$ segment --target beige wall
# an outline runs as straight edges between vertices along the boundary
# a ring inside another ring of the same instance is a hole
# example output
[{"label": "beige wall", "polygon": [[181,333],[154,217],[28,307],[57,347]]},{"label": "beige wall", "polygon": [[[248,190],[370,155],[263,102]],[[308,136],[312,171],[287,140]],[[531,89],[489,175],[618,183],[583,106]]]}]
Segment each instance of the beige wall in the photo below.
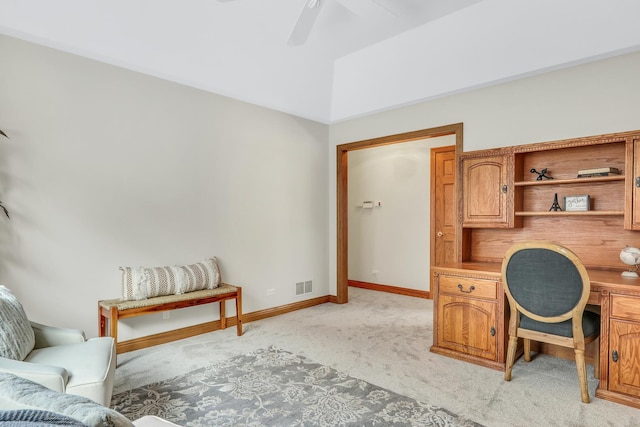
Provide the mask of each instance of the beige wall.
[{"label": "beige wall", "polygon": [[[25,42],[0,35],[0,126],[12,139],[0,144],[0,198],[12,212],[12,220],[0,223],[0,281],[18,294],[33,321],[84,328],[91,337],[97,334],[97,300],[121,295],[119,265],[148,266],[189,263],[211,255],[219,257],[224,281],[244,286],[246,313],[301,300],[295,296],[295,282],[313,280],[314,292],[303,298],[328,295],[327,162],[328,126]],[[122,338],[210,320],[213,307],[199,307],[173,313],[168,321],[157,315],[125,321]],[[267,289],[274,289],[276,295],[268,296]]]},{"label": "beige wall", "polygon": [[640,53],[633,53],[601,61],[547,73],[448,97],[343,122],[331,125],[329,150],[330,182],[329,210],[330,228],[329,234],[331,291],[336,293],[336,161],[335,146],[346,143],[460,122],[464,122],[464,150],[469,151],[481,149],[640,129]]},{"label": "beige wall", "polygon": [[[119,265],[159,265],[190,262],[209,255],[219,256],[225,281],[245,286],[245,312],[249,312],[295,302],[295,282],[313,280],[315,292],[304,298],[336,293],[336,172],[335,145],[463,121],[466,151],[640,128],[640,53],[636,53],[558,71],[327,126],[0,35],[0,125],[12,138],[0,145],[0,199],[10,208],[14,218],[0,223],[0,281],[19,295],[33,320],[83,328],[91,335],[96,335],[96,300],[120,294]],[[197,307],[163,320],[155,316],[129,321],[123,331],[125,337],[208,320],[209,308]],[[267,296],[267,289],[275,289],[275,296]]]}]

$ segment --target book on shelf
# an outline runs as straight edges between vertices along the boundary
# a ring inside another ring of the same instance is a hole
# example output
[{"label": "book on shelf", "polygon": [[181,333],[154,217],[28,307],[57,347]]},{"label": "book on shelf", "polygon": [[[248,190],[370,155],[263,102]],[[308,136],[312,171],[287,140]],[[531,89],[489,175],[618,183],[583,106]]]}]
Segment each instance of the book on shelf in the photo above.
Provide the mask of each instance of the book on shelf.
[{"label": "book on shelf", "polygon": [[619,175],[619,173],[615,172],[598,172],[594,173],[580,173],[576,176],[579,178],[594,177],[606,176],[615,175]]},{"label": "book on shelf", "polygon": [[608,174],[606,175],[591,175],[594,176],[607,176],[609,174],[619,174],[620,172],[618,168],[612,167],[602,167],[598,168],[584,169],[578,171],[578,176],[582,175],[595,174],[604,174],[602,173]]}]

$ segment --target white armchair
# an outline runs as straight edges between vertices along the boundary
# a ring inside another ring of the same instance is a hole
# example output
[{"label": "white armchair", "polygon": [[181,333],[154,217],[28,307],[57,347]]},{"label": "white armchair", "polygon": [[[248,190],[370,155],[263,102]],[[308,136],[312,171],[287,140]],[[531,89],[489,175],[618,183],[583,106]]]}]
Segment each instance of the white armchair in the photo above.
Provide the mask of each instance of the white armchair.
[{"label": "white armchair", "polygon": [[41,384],[55,391],[87,397],[105,406],[109,406],[112,396],[115,371],[116,350],[114,340],[109,337],[94,338],[87,340],[83,331],[75,329],[57,328],[28,321],[20,304],[6,288],[0,286],[0,372],[7,372]]}]

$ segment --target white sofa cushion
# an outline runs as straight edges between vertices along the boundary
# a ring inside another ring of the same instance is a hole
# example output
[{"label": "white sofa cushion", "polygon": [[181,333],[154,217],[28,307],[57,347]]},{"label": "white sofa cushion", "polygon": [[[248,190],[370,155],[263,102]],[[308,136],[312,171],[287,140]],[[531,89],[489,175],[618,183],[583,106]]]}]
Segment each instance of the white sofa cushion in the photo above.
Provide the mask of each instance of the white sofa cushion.
[{"label": "white sofa cushion", "polygon": [[35,345],[35,335],[30,323],[22,306],[15,296],[5,286],[0,286],[0,357],[3,357],[15,360],[24,360],[27,355],[31,352]]},{"label": "white sofa cushion", "polygon": [[48,347],[33,350],[24,361],[40,365],[49,365],[64,368],[68,374],[68,380],[64,392],[72,394],[76,394],[90,398],[95,401],[104,405],[109,405],[113,389],[113,379],[115,375],[116,346],[112,337],[100,337],[90,339],[81,343]]}]

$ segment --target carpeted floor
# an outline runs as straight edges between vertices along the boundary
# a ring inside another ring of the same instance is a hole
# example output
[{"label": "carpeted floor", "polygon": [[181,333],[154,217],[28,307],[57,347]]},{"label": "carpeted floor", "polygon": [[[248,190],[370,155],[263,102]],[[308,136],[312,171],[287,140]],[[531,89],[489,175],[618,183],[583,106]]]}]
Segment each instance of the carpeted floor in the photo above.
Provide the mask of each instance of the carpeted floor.
[{"label": "carpeted floor", "polygon": [[389,391],[299,356],[272,346],[209,365],[181,376],[150,384],[117,394],[113,398],[111,406],[132,420],[148,415],[155,415],[181,425],[193,427],[226,426],[307,426],[399,426],[482,427],[477,424],[444,410]]},{"label": "carpeted floor", "polygon": [[350,302],[344,305],[326,304],[271,318],[245,324],[245,334],[241,337],[235,336],[235,327],[179,341],[119,355],[114,394],[154,382],[166,380],[242,354],[273,345],[404,396],[441,407],[486,426],[640,426],[640,410],[595,398],[596,380],[592,378],[592,366],[588,367],[590,395],[593,401],[589,404],[581,403],[575,364],[571,361],[545,356],[536,357],[530,364],[519,360],[514,367],[512,382],[503,381],[503,373],[428,352],[432,339],[433,301],[355,288],[349,288]]}]

